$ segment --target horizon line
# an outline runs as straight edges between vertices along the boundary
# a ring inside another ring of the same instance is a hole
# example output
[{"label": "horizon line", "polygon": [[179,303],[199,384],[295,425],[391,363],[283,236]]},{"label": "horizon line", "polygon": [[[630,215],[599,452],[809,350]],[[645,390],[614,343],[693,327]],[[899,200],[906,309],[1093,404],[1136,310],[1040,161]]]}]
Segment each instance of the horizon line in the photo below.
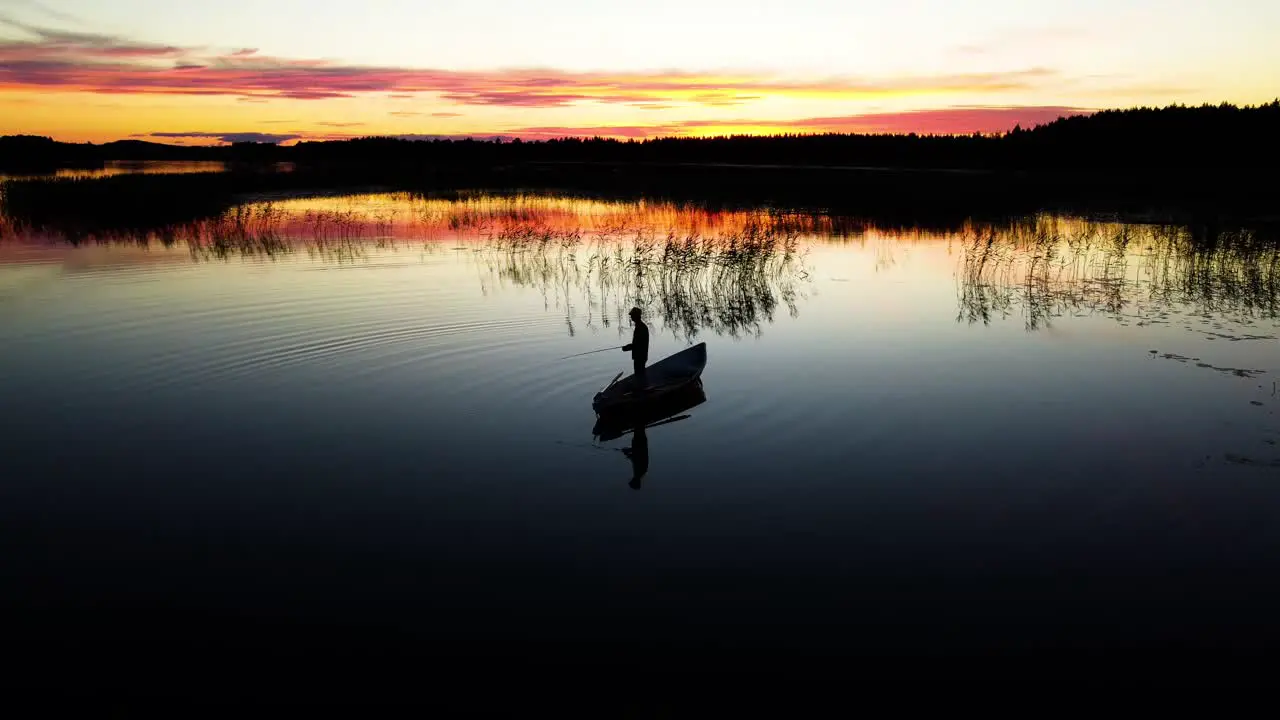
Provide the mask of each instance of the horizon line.
[{"label": "horizon line", "polygon": [[[770,139],[800,137],[917,137],[926,138],[1003,137],[1019,130],[1028,132],[1073,119],[1085,119],[1096,115],[1148,111],[1226,109],[1243,110],[1259,110],[1280,105],[1279,96],[1271,101],[1254,104],[1238,104],[1226,101],[1216,103],[1151,105],[1103,108],[1051,108],[1055,110],[1068,110],[1049,120],[1038,119],[1030,123],[1015,122],[1013,126],[997,130],[950,131],[939,129],[870,131],[806,128],[803,123],[820,120],[835,121],[854,121],[863,116],[792,121],[793,129],[776,127],[766,132],[731,132],[713,135],[681,135],[670,126],[659,125],[642,128],[622,125],[584,128],[515,128],[504,131],[449,133],[328,133],[321,131],[297,131],[282,133],[247,131],[220,132],[200,131],[164,131],[142,132],[103,141],[86,140],[82,141],[60,140],[50,135],[23,133],[0,135],[0,139],[32,138],[68,145],[96,147],[125,142],[137,142],[172,148],[210,148],[250,145],[293,147],[303,143],[317,144],[363,140],[396,140],[412,142],[463,141],[503,144],[543,144],[554,141],[608,141],[626,144],[678,141],[704,141],[722,139]],[[636,129],[656,131],[653,135],[634,133]],[[722,123],[727,127],[742,126],[735,121]],[[707,123],[705,127],[715,127],[716,123]],[[182,139],[207,142],[183,142]]]}]

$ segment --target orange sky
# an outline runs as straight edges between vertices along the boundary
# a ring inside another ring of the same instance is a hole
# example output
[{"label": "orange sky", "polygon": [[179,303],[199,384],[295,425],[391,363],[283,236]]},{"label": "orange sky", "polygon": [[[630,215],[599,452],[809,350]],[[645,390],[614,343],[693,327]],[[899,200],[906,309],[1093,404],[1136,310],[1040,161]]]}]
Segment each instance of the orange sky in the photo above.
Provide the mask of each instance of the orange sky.
[{"label": "orange sky", "polygon": [[444,9],[396,0],[370,0],[360,6],[327,2],[227,0],[212,6],[142,0],[96,3],[85,0],[0,0],[0,134],[39,134],[71,141],[103,141],[132,137],[201,144],[247,139],[282,142],[370,135],[555,137],[570,135],[629,137],[789,132],[993,132],[1105,107],[1211,102],[1261,103],[1280,95],[1280,53],[1263,28],[1280,26],[1280,4],[1249,0],[1213,4],[1189,0],[1049,1],[1031,8],[1011,0],[912,0],[894,4],[801,0],[787,4],[701,0],[602,10],[599,3],[559,0],[537,4],[483,0]]}]

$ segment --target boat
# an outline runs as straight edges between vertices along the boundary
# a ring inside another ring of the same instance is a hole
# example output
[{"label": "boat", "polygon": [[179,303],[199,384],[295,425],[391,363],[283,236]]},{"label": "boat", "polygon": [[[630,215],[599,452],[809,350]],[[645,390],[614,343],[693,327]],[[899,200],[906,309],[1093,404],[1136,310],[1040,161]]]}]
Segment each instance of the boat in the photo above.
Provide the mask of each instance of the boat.
[{"label": "boat", "polygon": [[707,400],[700,378],[673,392],[666,394],[662,399],[647,403],[636,403],[629,408],[598,416],[592,434],[598,442],[606,442],[617,439],[639,427],[652,427],[688,417],[682,414],[703,403]]},{"label": "boat", "polygon": [[597,414],[611,413],[625,410],[639,404],[655,403],[699,381],[707,361],[706,345],[703,341],[646,367],[647,383],[645,388],[639,388],[634,374],[612,383],[594,396],[592,405]]}]

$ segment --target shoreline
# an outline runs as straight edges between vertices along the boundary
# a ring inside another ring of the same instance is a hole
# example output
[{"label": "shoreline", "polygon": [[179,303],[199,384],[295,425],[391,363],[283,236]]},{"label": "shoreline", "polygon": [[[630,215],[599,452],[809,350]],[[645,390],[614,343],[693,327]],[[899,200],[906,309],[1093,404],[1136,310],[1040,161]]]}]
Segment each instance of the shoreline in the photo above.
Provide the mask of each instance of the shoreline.
[{"label": "shoreline", "polygon": [[0,211],[23,222],[83,227],[124,225],[142,227],[209,216],[239,204],[275,199],[383,192],[444,193],[472,191],[562,193],[612,199],[645,198],[723,208],[765,207],[785,211],[882,218],[911,223],[954,225],[965,220],[1024,216],[1040,212],[1150,219],[1169,223],[1280,223],[1280,202],[1265,179],[1248,172],[1226,175],[1189,169],[1182,172],[1143,169],[1124,171],[964,171],[945,169],[681,163],[579,162],[557,161],[496,165],[300,164],[285,173],[261,167],[197,173],[129,173],[100,177],[54,177],[15,179],[0,183]]}]

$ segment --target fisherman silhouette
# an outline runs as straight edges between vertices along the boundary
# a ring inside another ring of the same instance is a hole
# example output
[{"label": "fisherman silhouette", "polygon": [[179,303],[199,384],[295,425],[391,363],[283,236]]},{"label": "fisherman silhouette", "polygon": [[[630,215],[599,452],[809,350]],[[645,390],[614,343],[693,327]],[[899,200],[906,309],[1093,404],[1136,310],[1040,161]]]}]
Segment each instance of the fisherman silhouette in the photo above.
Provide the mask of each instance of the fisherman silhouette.
[{"label": "fisherman silhouette", "polygon": [[628,312],[634,326],[632,342],[620,348],[625,352],[630,351],[632,355],[635,383],[634,388],[639,392],[645,392],[648,382],[646,368],[649,346],[649,333],[648,328],[641,318],[641,311],[638,307],[634,307]]},{"label": "fisherman silhouette", "polygon": [[630,460],[633,470],[633,476],[629,484],[632,489],[640,490],[643,477],[646,473],[649,465],[648,441],[644,422],[640,419],[635,426],[631,446],[622,450],[623,454]]}]

